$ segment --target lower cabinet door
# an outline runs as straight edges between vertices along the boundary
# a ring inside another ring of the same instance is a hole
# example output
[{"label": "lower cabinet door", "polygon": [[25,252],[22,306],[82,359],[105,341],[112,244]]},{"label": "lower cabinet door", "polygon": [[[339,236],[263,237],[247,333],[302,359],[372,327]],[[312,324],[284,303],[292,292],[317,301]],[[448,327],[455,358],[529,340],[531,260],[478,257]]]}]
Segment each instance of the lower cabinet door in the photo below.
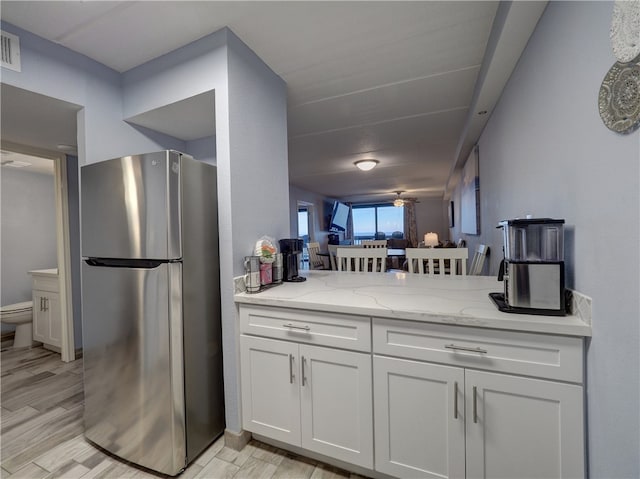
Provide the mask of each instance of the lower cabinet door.
[{"label": "lower cabinet door", "polygon": [[301,344],[299,348],[300,353],[302,437],[302,447],[337,459],[368,468],[373,468],[373,421],[372,398],[371,354],[338,350]]},{"label": "lower cabinet door", "polygon": [[45,308],[46,295],[38,291],[33,290],[33,324],[32,328],[33,334],[33,340],[44,343],[48,342],[49,330],[49,321],[48,314]]},{"label": "lower cabinet door", "polygon": [[466,397],[467,478],[507,478],[511,479],[584,478],[583,386],[476,371],[466,370]]},{"label": "lower cabinet door", "polygon": [[47,343],[61,348],[61,321],[59,297],[59,293],[48,293],[46,303],[48,318],[48,339]]},{"label": "lower cabinet door", "polygon": [[300,446],[300,410],[298,348],[298,344],[283,341],[240,335],[241,359],[241,374],[243,426],[246,430],[291,444]]},{"label": "lower cabinet door", "polygon": [[375,470],[398,477],[415,478],[465,478],[465,443],[464,370],[459,368],[385,357],[374,356],[373,362],[375,409]]}]

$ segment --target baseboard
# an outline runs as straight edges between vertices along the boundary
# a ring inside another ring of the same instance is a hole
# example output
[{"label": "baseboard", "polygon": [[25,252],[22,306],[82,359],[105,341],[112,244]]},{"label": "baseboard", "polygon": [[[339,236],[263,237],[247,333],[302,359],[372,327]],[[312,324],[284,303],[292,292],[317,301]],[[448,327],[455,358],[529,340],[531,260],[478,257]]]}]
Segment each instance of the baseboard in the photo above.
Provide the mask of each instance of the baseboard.
[{"label": "baseboard", "polygon": [[251,439],[252,437],[251,433],[247,431],[243,430],[240,432],[235,432],[225,429],[224,436],[225,446],[238,451],[242,450]]}]

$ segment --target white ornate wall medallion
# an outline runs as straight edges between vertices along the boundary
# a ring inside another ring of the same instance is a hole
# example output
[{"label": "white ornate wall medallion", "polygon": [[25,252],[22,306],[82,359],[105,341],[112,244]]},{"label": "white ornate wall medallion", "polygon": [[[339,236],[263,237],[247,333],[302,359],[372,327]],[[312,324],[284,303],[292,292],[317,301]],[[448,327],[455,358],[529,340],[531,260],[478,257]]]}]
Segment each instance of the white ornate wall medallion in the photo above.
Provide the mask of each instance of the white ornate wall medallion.
[{"label": "white ornate wall medallion", "polygon": [[616,62],[605,76],[599,91],[598,102],[600,115],[605,125],[613,131],[620,133],[631,133],[640,126],[640,57],[632,62],[626,63]]},{"label": "white ornate wall medallion", "polygon": [[640,0],[617,0],[614,3],[610,33],[610,37],[612,49],[615,56],[618,61],[623,63],[630,62],[640,55]]}]

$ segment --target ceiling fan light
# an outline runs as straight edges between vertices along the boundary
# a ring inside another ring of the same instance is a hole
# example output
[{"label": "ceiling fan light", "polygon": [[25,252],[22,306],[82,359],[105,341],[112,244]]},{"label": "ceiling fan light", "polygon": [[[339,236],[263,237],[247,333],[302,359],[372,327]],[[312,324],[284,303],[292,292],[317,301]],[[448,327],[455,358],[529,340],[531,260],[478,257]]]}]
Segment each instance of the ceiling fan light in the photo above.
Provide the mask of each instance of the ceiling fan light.
[{"label": "ceiling fan light", "polygon": [[364,160],[360,160],[354,163],[356,167],[363,171],[368,171],[374,168],[379,162],[378,160],[368,159]]},{"label": "ceiling fan light", "polygon": [[399,198],[396,198],[393,203],[394,207],[399,207],[404,206],[404,200]]}]

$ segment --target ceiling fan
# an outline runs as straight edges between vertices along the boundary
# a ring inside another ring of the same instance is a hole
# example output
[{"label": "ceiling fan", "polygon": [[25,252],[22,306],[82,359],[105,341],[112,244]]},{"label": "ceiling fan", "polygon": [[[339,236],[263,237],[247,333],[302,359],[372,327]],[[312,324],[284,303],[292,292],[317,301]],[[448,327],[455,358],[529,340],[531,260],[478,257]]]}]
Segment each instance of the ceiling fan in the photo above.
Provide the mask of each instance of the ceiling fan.
[{"label": "ceiling fan", "polygon": [[394,199],[393,204],[395,207],[399,207],[404,206],[405,202],[405,200],[401,198],[401,194],[405,192],[404,190],[395,191],[397,197]]},{"label": "ceiling fan", "polygon": [[403,199],[400,195],[406,191],[404,190],[397,190],[393,192],[395,192],[397,196],[396,197],[393,201],[393,206],[397,207],[401,207],[405,205],[406,203],[410,202],[415,203],[419,203],[419,201],[414,198],[409,198]]}]

